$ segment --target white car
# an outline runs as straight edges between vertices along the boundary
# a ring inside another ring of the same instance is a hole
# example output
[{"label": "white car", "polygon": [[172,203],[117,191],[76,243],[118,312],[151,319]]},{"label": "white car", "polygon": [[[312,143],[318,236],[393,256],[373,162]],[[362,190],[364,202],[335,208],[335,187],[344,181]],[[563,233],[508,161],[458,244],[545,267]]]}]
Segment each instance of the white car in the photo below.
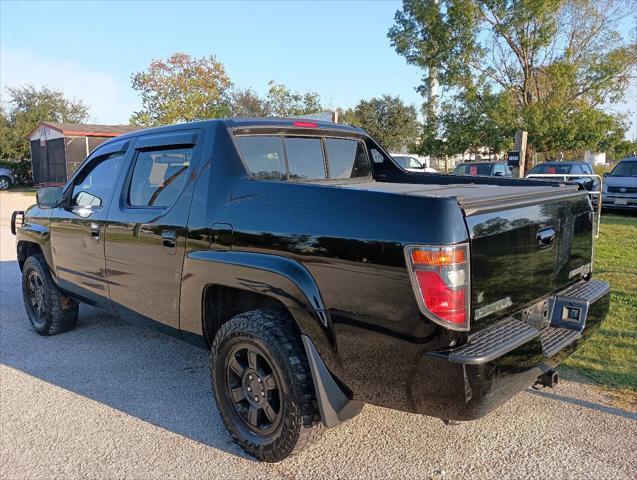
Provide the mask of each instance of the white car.
[{"label": "white car", "polygon": [[411,172],[422,173],[438,173],[437,171],[429,166],[428,158],[418,157],[417,155],[407,154],[391,154],[392,157],[400,167],[407,171]]}]

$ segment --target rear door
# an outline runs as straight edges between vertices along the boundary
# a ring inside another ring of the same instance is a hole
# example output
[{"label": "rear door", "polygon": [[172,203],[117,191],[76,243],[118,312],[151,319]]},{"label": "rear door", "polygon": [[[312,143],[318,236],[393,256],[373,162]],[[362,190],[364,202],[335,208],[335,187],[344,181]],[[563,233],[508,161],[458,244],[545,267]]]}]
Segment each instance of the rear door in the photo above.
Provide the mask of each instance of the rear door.
[{"label": "rear door", "polygon": [[197,129],[152,135],[139,138],[133,147],[132,157],[120,196],[111,208],[106,236],[106,267],[110,285],[110,295],[114,308],[121,316],[133,319],[150,319],[175,328],[179,328],[179,301],[182,270],[185,248],[186,228],[191,202],[194,177],[191,173],[201,154],[202,132]]}]

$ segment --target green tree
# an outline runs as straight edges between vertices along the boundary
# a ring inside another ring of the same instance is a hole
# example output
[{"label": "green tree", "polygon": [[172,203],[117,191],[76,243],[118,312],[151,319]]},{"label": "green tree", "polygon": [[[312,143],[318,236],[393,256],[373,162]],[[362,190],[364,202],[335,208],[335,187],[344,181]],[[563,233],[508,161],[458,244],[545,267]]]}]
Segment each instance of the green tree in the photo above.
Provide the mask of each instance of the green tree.
[{"label": "green tree", "polygon": [[30,158],[30,149],[27,137],[28,133],[42,121],[77,123],[82,123],[88,119],[88,108],[82,101],[66,99],[62,92],[43,87],[39,89],[29,85],[7,88],[8,100],[0,109],[0,158],[7,160],[18,160]]},{"label": "green tree", "polygon": [[[407,62],[424,69],[424,82],[433,74],[450,91],[460,91],[467,108],[487,110],[483,93],[492,91],[500,96],[499,107],[489,114],[510,118],[512,128],[529,131],[527,160],[530,164],[533,151],[548,148],[551,142],[565,146],[575,142],[581,147],[597,150],[616,137],[615,133],[623,124],[620,118],[602,114],[602,106],[615,103],[623,99],[637,63],[636,45],[620,33],[620,21],[630,13],[630,2],[613,0],[404,0],[402,9],[396,13],[395,22],[388,35],[396,51],[405,57]],[[580,113],[586,115],[597,128],[604,125],[608,128],[605,135],[587,136],[583,131],[586,126],[576,121],[565,121]],[[474,103],[465,102],[473,97]]]},{"label": "green tree", "polygon": [[129,121],[133,124],[151,126],[223,117],[229,115],[232,84],[222,64],[213,56],[195,58],[183,53],[175,53],[166,60],[160,59],[152,61],[147,71],[139,72],[132,75],[132,87],[141,94],[142,109],[134,113]]},{"label": "green tree", "polygon": [[421,128],[418,120],[416,108],[411,105],[407,105],[398,97],[393,97],[389,95],[383,95],[382,97],[362,100],[352,109],[341,111],[339,117],[339,121],[361,127],[371,134],[384,148],[390,151],[398,151],[404,147],[408,148],[417,143]]},{"label": "green tree", "polygon": [[232,95],[231,108],[231,114],[235,117],[289,117],[321,112],[323,109],[319,94],[315,92],[306,92],[304,93],[292,91],[283,85],[273,81],[268,82],[269,89],[265,98],[261,98],[251,88],[234,91]]}]

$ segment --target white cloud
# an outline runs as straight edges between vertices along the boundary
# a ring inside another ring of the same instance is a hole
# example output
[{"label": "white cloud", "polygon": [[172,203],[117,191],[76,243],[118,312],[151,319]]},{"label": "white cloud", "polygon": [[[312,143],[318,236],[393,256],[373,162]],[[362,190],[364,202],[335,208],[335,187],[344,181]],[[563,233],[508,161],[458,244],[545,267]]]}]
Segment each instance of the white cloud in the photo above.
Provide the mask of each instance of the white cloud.
[{"label": "white cloud", "polygon": [[66,97],[81,100],[88,106],[91,122],[109,124],[127,124],[130,116],[139,106],[135,93],[130,87],[128,78],[119,79],[107,72],[91,70],[73,61],[55,59],[38,52],[17,50],[2,48],[0,52],[0,87],[5,98],[5,87],[29,84],[39,87],[45,85],[49,88],[62,91]]}]

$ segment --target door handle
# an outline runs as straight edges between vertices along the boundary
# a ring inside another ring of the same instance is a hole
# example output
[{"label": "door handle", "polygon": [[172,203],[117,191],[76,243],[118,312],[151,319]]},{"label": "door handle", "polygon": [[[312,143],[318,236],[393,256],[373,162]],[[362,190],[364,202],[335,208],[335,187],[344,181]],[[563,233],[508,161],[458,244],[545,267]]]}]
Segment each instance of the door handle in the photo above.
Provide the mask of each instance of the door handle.
[{"label": "door handle", "polygon": [[174,253],[176,246],[176,240],[177,236],[176,231],[172,230],[165,230],[161,232],[162,246],[165,249],[169,250],[171,254],[175,254]]},{"label": "door handle", "polygon": [[541,248],[547,248],[552,246],[554,242],[556,233],[554,227],[550,227],[543,229],[539,230],[537,233],[538,246]]},{"label": "door handle", "polygon": [[95,241],[99,241],[100,239],[100,225],[96,223],[91,223],[90,228],[90,235]]}]

